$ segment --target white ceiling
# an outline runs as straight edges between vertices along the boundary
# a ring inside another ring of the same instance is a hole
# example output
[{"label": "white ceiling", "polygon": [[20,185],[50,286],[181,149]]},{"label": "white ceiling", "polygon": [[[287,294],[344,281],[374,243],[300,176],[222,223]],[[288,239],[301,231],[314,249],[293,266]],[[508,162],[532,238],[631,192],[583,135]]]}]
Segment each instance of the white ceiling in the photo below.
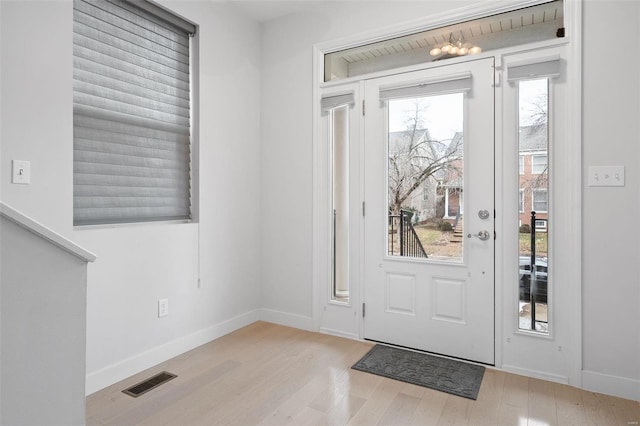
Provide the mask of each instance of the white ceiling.
[{"label": "white ceiling", "polygon": [[[367,1],[365,0],[271,0],[222,0],[234,4],[243,14],[249,18],[259,22],[264,22],[276,19],[292,14],[302,12],[307,12],[322,8],[326,9],[328,3],[341,3],[353,1]],[[548,15],[545,20],[549,19]],[[522,18],[527,20],[527,17]]]},{"label": "white ceiling", "polygon": [[[227,0],[231,3],[237,6],[242,13],[249,18],[259,22],[264,22],[276,19],[288,15],[305,11],[313,10],[320,7],[326,7],[327,1],[309,0]],[[341,0],[332,0],[336,2]]]}]

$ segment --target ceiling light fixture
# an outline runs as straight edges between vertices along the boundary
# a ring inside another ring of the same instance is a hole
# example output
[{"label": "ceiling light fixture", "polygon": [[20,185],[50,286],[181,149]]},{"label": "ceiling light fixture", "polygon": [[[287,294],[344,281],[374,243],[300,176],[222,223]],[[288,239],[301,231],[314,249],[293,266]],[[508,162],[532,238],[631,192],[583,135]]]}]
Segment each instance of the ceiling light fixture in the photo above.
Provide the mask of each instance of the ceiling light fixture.
[{"label": "ceiling light fixture", "polygon": [[441,54],[457,55],[462,56],[469,54],[476,54],[481,53],[482,49],[481,48],[470,43],[466,43],[463,38],[454,39],[453,35],[451,32],[449,36],[449,41],[442,46],[433,48],[430,52],[430,56],[437,56]]}]

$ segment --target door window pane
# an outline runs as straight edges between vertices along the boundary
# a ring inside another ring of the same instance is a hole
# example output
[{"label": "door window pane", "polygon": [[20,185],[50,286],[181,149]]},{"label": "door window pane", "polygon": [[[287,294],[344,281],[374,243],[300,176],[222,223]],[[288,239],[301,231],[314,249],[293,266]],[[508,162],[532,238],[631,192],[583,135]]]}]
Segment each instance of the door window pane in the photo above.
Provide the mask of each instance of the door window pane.
[{"label": "door window pane", "polygon": [[547,260],[549,227],[548,208],[549,175],[548,158],[549,139],[548,134],[548,118],[549,84],[547,78],[541,79],[518,81],[519,123],[519,174],[517,178],[519,187],[519,266],[519,329],[548,334],[548,286],[549,280]]},{"label": "door window pane", "polygon": [[464,208],[463,105],[464,95],[460,93],[443,95],[388,100],[388,207],[388,255],[462,261]]}]

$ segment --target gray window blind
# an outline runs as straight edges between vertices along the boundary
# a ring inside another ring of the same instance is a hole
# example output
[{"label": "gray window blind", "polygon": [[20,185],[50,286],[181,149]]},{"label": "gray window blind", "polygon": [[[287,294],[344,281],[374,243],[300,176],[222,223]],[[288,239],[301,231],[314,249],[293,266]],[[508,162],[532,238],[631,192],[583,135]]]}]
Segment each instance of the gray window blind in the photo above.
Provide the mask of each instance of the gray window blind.
[{"label": "gray window blind", "polygon": [[560,76],[560,57],[552,57],[531,61],[514,63],[507,66],[507,80],[510,82],[526,79],[543,78],[556,78]]},{"label": "gray window blind", "polygon": [[472,76],[470,72],[463,72],[465,73],[454,74],[433,79],[420,81],[399,86],[395,85],[381,87],[379,96],[381,101],[392,99],[409,98],[424,96],[429,96],[452,93],[466,92],[472,89]]},{"label": "gray window blind", "polygon": [[169,18],[151,13],[155,5],[146,8],[136,7],[141,3],[118,0],[74,0],[74,225],[85,225],[190,219],[190,66],[189,35],[195,31],[193,25],[177,17]]},{"label": "gray window blind", "polygon": [[323,111],[328,111],[335,108],[340,106],[347,105],[352,106],[355,102],[354,92],[348,93],[322,97],[321,102],[321,107]]}]

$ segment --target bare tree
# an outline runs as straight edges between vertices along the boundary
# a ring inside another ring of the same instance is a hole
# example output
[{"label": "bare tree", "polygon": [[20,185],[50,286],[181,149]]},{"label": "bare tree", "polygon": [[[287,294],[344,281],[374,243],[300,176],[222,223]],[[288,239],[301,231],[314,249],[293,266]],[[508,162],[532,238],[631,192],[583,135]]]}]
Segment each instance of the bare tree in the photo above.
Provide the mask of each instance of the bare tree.
[{"label": "bare tree", "polygon": [[421,104],[416,101],[414,110],[408,115],[405,121],[406,131],[391,133],[389,137],[389,205],[392,214],[398,214],[405,203],[418,188],[430,178],[437,178],[446,175],[450,170],[460,168],[462,157],[462,137],[445,140],[435,140],[430,136],[429,131],[425,128],[423,119],[425,110]]},{"label": "bare tree", "polygon": [[[541,151],[548,152],[548,96],[546,92],[525,99],[521,109],[521,113],[524,117],[520,120],[520,152],[533,151]],[[526,194],[530,194],[533,190],[542,188],[544,189],[548,188],[548,162],[540,172],[523,180],[521,184]]]},{"label": "bare tree", "polygon": [[526,104],[524,104],[521,112],[525,117],[521,118],[520,126],[543,125],[547,126],[548,120],[548,97],[547,93],[540,93],[531,98],[526,99]]}]

